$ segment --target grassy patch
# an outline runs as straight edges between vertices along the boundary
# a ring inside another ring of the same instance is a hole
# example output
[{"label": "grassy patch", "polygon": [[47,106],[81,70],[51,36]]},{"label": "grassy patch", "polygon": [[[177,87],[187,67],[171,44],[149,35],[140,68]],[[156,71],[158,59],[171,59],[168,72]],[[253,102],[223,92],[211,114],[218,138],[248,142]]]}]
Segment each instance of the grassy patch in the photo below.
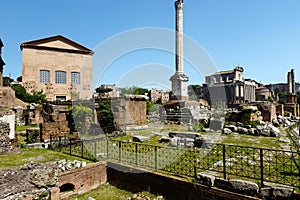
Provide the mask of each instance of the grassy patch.
[{"label": "grassy patch", "polygon": [[39,125],[29,126],[25,125],[27,126],[16,126],[16,132],[19,132],[26,131],[27,128],[35,128],[39,127]]},{"label": "grassy patch", "polygon": [[241,135],[225,135],[227,136],[221,135],[224,136],[222,141],[220,142],[223,144],[229,144],[241,146],[246,146],[250,147],[263,148],[280,149],[278,138],[267,137],[259,136]]},{"label": "grassy patch", "polygon": [[[84,194],[80,195],[75,195],[68,198],[66,199],[69,200],[85,200],[89,197],[91,197],[95,199],[108,200],[123,200],[128,198],[128,197],[132,198],[134,195],[134,194],[128,191],[124,190],[122,190],[107,183],[107,184],[102,185],[96,189]],[[150,193],[146,191],[145,191],[138,194],[143,195],[150,197],[148,198],[153,199],[157,197],[157,196]]]},{"label": "grassy patch", "polygon": [[[1,160],[0,164],[0,168],[13,167],[17,166],[21,166],[32,161],[40,163],[44,163],[61,160],[63,159],[72,160],[84,160],[77,157],[70,156],[66,154],[59,152],[52,151],[47,149],[35,149],[23,148],[25,149],[20,149],[18,153],[11,154],[5,155],[0,156],[0,160]],[[86,161],[89,162],[91,161]]]}]

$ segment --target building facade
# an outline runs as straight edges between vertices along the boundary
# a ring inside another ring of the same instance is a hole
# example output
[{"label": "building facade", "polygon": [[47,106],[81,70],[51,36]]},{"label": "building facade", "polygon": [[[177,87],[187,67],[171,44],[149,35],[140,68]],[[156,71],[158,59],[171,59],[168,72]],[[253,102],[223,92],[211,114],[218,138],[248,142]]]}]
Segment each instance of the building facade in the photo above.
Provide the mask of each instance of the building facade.
[{"label": "building facade", "polygon": [[244,68],[237,66],[232,70],[217,72],[211,75],[205,77],[205,83],[203,86],[204,99],[208,101],[210,105],[221,104],[228,107],[233,107],[240,104],[250,102],[255,102],[255,81],[248,79],[244,80],[243,74]]},{"label": "building facade", "polygon": [[90,99],[92,96],[92,61],[93,51],[61,35],[54,36],[45,38],[22,43],[20,46],[22,53],[22,82],[27,92],[38,91],[43,91],[46,95],[47,101],[51,101],[62,100],[60,101],[83,99]]}]

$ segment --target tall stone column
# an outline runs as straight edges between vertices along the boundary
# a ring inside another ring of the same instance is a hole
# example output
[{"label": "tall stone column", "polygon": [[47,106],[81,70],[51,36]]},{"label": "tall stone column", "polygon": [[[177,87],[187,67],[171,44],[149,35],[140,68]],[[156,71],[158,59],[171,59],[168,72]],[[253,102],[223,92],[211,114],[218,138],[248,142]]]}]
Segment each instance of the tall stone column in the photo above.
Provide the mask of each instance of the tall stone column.
[{"label": "tall stone column", "polygon": [[175,2],[176,16],[176,61],[175,59],[176,65],[176,72],[183,73],[184,54],[183,47],[183,0],[181,1],[177,1]]},{"label": "tall stone column", "polygon": [[3,67],[5,64],[3,60],[2,59],[2,50],[3,44],[0,38],[0,87],[3,87]]},{"label": "tall stone column", "polygon": [[182,101],[187,100],[188,100],[188,83],[187,83],[189,79],[184,73],[183,68],[184,63],[183,42],[183,0],[178,0],[175,2],[176,16],[176,42],[175,40],[176,48],[175,63],[176,67],[176,71],[174,75],[169,79],[172,83],[172,87],[173,97],[171,98]]}]

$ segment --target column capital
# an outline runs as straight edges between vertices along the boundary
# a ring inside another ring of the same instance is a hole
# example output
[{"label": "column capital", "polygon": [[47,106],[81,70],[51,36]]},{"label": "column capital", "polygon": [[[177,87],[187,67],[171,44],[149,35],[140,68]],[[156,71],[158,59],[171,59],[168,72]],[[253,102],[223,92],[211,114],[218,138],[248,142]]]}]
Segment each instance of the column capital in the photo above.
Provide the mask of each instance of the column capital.
[{"label": "column capital", "polygon": [[175,8],[178,9],[183,9],[183,0],[177,0],[175,3]]}]

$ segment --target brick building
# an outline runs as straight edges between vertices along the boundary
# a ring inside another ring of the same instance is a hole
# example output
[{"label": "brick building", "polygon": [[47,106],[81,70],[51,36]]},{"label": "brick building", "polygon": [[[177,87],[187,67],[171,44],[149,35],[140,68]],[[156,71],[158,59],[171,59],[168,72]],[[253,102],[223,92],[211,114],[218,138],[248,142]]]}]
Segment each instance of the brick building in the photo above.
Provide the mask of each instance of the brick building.
[{"label": "brick building", "polygon": [[90,99],[92,95],[92,59],[93,51],[61,35],[54,36],[22,43],[20,46],[22,53],[22,82],[27,92],[44,90],[43,91],[46,95],[47,100],[51,101],[58,100],[66,101],[64,100],[86,99]]}]

